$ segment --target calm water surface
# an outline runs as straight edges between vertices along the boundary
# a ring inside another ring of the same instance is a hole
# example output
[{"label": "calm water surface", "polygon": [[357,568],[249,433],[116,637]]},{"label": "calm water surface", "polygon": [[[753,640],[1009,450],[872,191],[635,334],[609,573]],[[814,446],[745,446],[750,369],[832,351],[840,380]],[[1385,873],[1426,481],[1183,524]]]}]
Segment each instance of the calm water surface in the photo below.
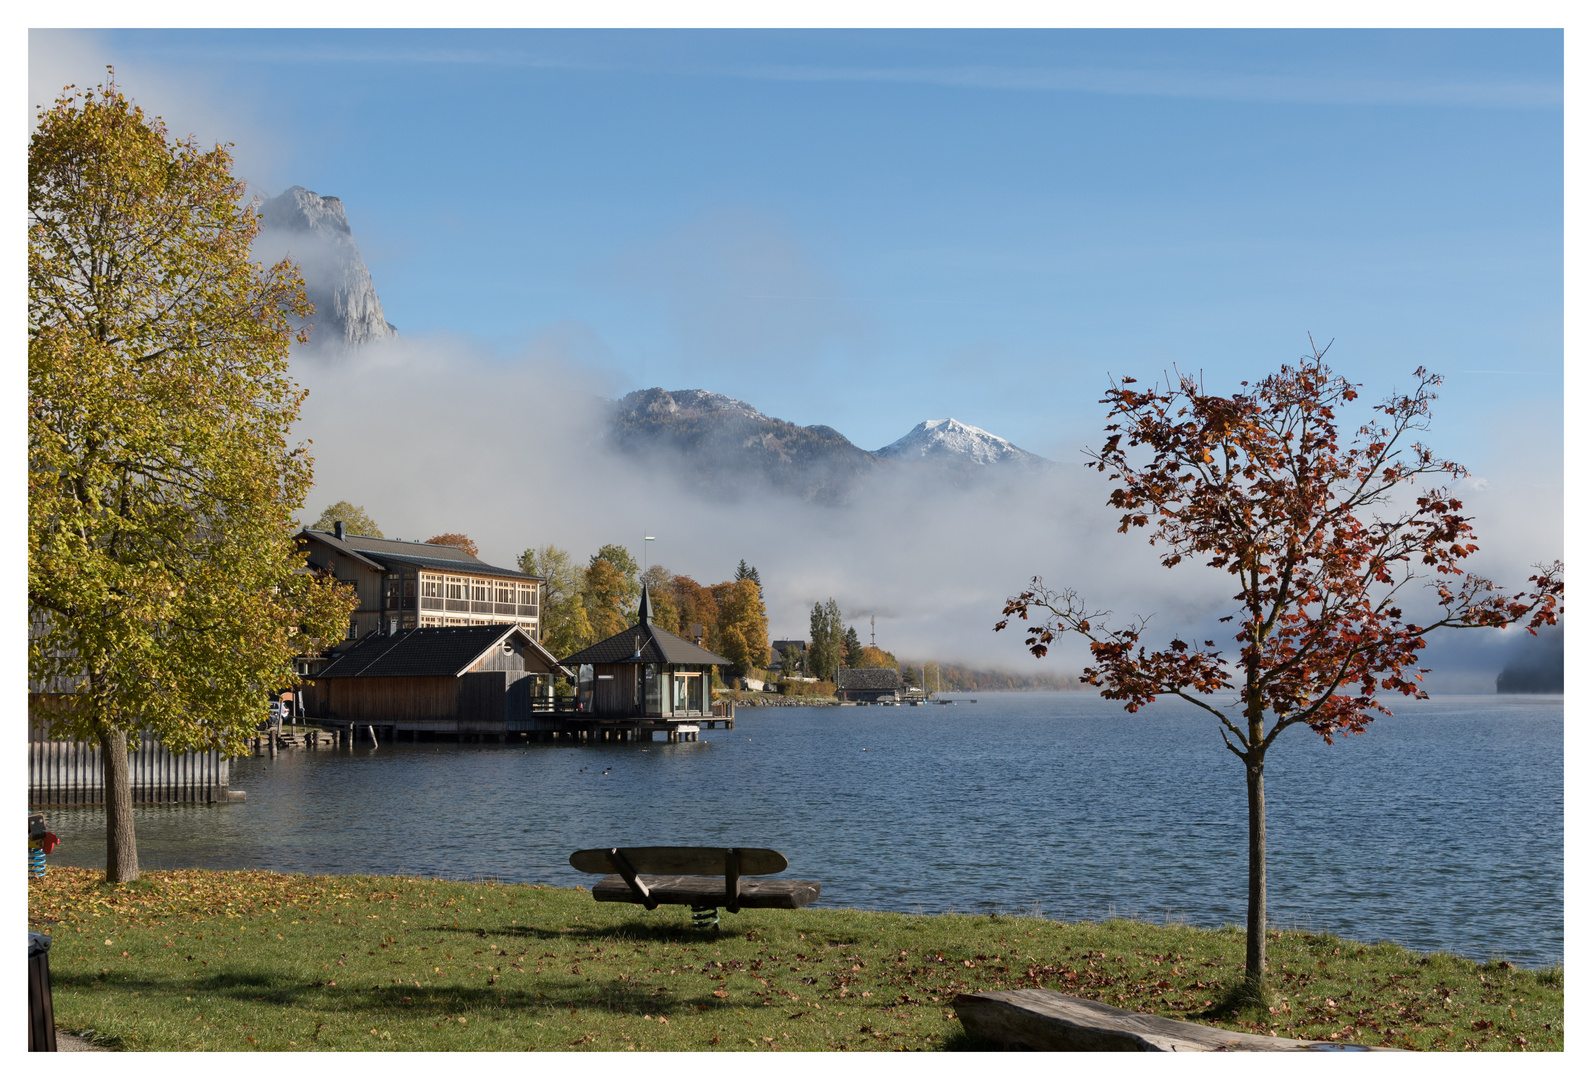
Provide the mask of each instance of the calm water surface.
[{"label": "calm water surface", "polygon": [[[231,785],[249,792],[245,805],[139,808],[135,814],[143,867],[261,868],[306,873],[386,873],[590,885],[566,860],[573,849],[603,845],[702,844],[775,847],[789,856],[791,875],[823,881],[823,905],[913,911],[1025,911],[1064,921],[1126,915],[1211,926],[1244,921],[1246,847],[1243,772],[1205,715],[1183,703],[1159,703],[1134,718],[1091,694],[984,694],[948,707],[742,709],[734,731],[704,731],[699,743],[612,746],[385,744],[378,750],[289,752],[235,762]],[[1563,956],[1563,699],[1478,695],[1395,705],[1396,716],[1329,747],[1304,729],[1291,729],[1270,752],[1267,771],[1270,907],[1272,922],[1537,965]],[[103,811],[52,810],[51,827],[68,839],[52,861],[103,867]]]}]

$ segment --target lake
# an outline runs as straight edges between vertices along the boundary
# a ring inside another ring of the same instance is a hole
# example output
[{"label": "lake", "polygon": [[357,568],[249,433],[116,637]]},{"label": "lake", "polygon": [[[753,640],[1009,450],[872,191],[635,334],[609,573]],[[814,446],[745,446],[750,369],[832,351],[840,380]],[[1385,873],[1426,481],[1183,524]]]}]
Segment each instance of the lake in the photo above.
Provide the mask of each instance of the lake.
[{"label": "lake", "polygon": [[[775,847],[789,856],[790,875],[823,881],[822,905],[918,912],[1020,912],[1066,921],[1121,916],[1213,926],[1244,922],[1246,851],[1244,773],[1207,716],[1187,703],[1162,701],[1135,716],[1086,693],[978,694],[949,706],[740,709],[735,730],[703,731],[698,743],[471,745],[391,744],[340,751],[291,751],[234,762],[231,786],[248,791],[246,804],[136,808],[141,866],[415,875],[591,885],[566,859],[577,848],[614,845],[703,844]],[[1329,746],[1301,726],[1280,737],[1267,762],[1270,915],[1274,924],[1537,965],[1563,960],[1563,698],[1458,696],[1392,704],[1396,715]],[[51,862],[103,868],[103,810],[51,809],[47,820],[65,840]]]}]

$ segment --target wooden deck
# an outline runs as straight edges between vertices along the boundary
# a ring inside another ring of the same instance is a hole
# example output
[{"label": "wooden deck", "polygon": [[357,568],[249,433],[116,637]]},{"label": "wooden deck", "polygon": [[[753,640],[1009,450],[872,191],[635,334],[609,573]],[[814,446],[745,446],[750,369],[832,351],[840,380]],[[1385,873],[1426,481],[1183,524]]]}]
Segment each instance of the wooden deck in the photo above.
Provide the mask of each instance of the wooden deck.
[{"label": "wooden deck", "polygon": [[335,718],[308,718],[276,735],[263,732],[255,738],[254,748],[257,753],[273,753],[283,749],[310,749],[391,743],[444,742],[487,743],[570,742],[575,743],[696,742],[702,728],[734,728],[734,706],[715,705],[715,714],[661,718],[639,716],[617,717],[597,716],[568,708],[536,709],[528,717],[498,722],[455,719],[436,720],[348,721]]}]

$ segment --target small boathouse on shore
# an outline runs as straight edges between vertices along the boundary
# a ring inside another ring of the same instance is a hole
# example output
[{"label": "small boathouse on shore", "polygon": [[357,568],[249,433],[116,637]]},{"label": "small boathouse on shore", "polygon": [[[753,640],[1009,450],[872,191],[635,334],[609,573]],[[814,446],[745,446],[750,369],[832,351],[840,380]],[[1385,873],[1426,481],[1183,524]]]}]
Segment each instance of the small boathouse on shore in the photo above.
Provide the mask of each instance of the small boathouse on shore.
[{"label": "small boathouse on shore", "polygon": [[319,668],[302,694],[307,715],[331,726],[383,730],[392,738],[449,736],[473,739],[490,737],[499,742],[513,724],[528,722],[536,710],[554,710],[553,679],[570,675],[532,635],[513,623],[415,628],[388,635],[373,635],[340,644]]},{"label": "small boathouse on shore", "polygon": [[654,731],[665,730],[670,741],[694,741],[703,723],[712,724],[714,715],[710,686],[713,666],[729,664],[729,660],[651,623],[649,591],[643,586],[636,625],[561,660],[562,665],[573,673],[576,683],[576,707],[581,713],[619,724],[650,739]]},{"label": "small boathouse on shore", "polygon": [[835,680],[837,697],[843,701],[865,703],[898,702],[902,694],[903,686],[899,671],[890,668],[864,669],[839,668],[836,672]]}]

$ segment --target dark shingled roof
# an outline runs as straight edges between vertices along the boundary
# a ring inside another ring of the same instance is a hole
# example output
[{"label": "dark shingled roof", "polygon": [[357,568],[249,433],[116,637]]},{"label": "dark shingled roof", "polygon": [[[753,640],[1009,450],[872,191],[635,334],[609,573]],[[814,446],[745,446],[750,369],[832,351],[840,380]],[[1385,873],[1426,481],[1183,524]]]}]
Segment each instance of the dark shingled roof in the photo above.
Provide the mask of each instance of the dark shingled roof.
[{"label": "dark shingled roof", "polygon": [[728,660],[674,634],[648,623],[638,623],[615,635],[560,661],[566,667],[581,664],[601,664],[630,662],[716,665],[729,664]]},{"label": "dark shingled roof", "polygon": [[547,664],[558,673],[556,660],[523,630],[512,623],[458,627],[432,627],[412,629],[390,636],[371,636],[339,648],[335,659],[315,675],[315,679],[355,677],[457,676],[510,635],[518,635],[529,650],[541,655]]},{"label": "dark shingled roof", "polygon": [[898,670],[885,668],[873,669],[855,669],[839,668],[836,673],[835,681],[838,690],[882,691],[887,690],[899,690],[902,685]]},{"label": "dark shingled roof", "polygon": [[543,580],[515,569],[495,567],[471,556],[462,549],[451,546],[385,539],[348,534],[340,541],[333,533],[305,530],[302,535],[311,536],[333,548],[359,557],[362,561],[388,569],[395,565],[465,574],[535,580]]}]

